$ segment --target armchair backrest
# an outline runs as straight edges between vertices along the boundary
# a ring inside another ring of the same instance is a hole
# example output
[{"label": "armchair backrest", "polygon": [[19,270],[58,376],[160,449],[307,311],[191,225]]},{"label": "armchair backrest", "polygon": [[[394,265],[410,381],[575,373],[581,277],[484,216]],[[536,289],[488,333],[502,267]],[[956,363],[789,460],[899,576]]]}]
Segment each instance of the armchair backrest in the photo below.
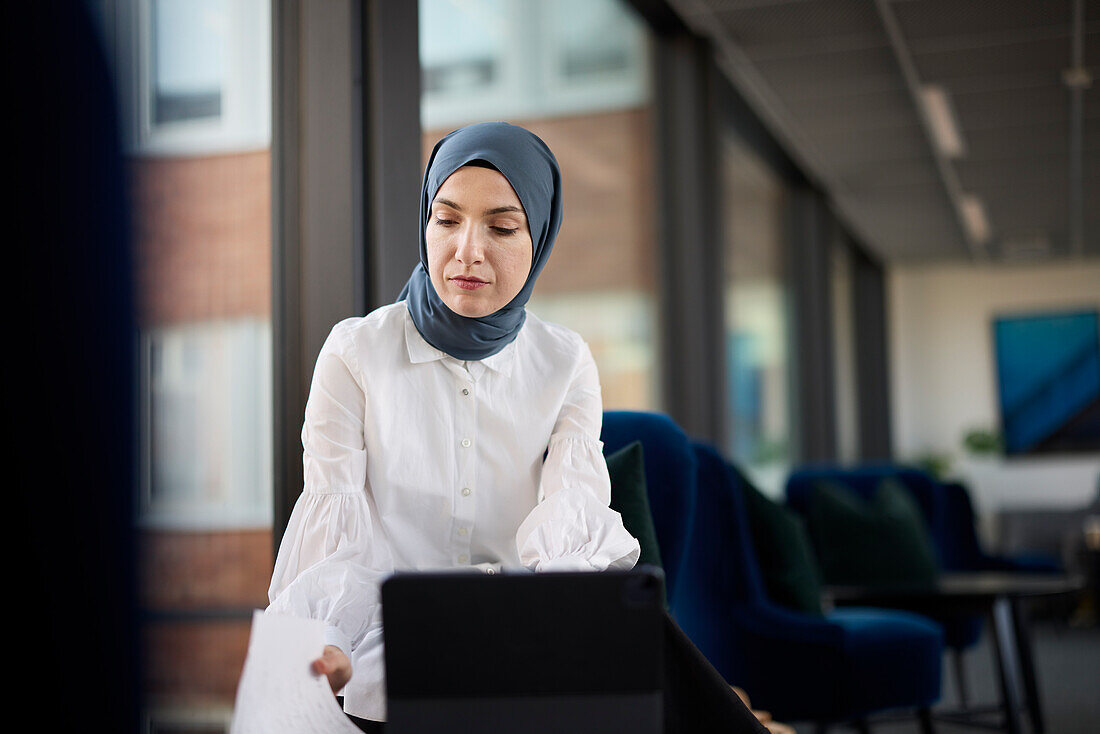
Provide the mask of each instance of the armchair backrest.
[{"label": "armchair backrest", "polygon": [[[784,681],[790,680],[790,664],[801,669],[818,644],[836,645],[841,629],[819,617],[776,605],[768,598],[754,543],[745,491],[746,479],[709,444],[693,443],[698,470],[696,517],[681,577],[676,617],[681,628],[728,681],[735,682],[765,698],[778,702],[793,694]],[[796,685],[793,695],[830,700],[829,687],[816,682],[813,688]],[[777,642],[786,649],[794,654],[775,651]],[[829,665],[820,659],[812,663],[818,667]],[[794,677],[806,680],[804,668]],[[805,697],[799,703],[786,705],[807,706]]]},{"label": "armchair backrest", "polygon": [[941,568],[944,564],[948,541],[945,503],[942,486],[928,474],[917,469],[891,464],[883,464],[846,468],[831,466],[811,466],[798,469],[789,474],[786,486],[786,500],[788,505],[801,514],[807,514],[811,495],[818,481],[834,481],[842,483],[864,499],[870,500],[881,481],[887,478],[896,479],[909,491],[920,508]]},{"label": "armchair backrest", "polygon": [[942,557],[943,567],[948,570],[979,570],[991,564],[981,548],[977,536],[974,511],[968,492],[964,486],[958,483],[951,482],[942,484],[944,504],[944,543],[942,549]]},{"label": "armchair backrest", "polygon": [[696,457],[698,479],[696,517],[683,577],[685,584],[693,589],[693,596],[716,609],[728,610],[735,603],[766,603],[766,595],[754,548],[740,474],[727,462],[713,446],[694,441],[692,447]]},{"label": "armchair backrest", "polygon": [[667,596],[672,610],[676,608],[676,590],[688,540],[691,534],[696,502],[696,472],[695,459],[686,434],[668,416],[658,413],[635,411],[606,411],[604,415],[601,438],[607,455],[637,440],[642,443],[648,497],[665,575]]}]

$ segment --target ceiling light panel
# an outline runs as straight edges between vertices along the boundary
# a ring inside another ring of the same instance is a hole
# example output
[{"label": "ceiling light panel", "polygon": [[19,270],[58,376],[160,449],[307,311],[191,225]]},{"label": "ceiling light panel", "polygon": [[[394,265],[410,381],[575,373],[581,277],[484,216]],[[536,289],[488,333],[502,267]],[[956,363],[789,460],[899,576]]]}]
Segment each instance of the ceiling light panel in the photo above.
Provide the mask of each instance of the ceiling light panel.
[{"label": "ceiling light panel", "polygon": [[925,121],[930,131],[933,142],[941,154],[949,158],[959,158],[965,154],[966,148],[949,96],[945,88],[937,84],[924,84],[920,90],[919,97]]}]

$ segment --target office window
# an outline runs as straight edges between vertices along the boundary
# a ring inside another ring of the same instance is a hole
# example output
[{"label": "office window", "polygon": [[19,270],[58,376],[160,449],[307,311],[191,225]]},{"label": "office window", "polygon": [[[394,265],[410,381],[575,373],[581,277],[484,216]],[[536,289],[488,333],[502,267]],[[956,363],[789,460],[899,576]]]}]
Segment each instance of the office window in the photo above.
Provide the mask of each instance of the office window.
[{"label": "office window", "polygon": [[423,80],[422,110],[425,160],[437,139],[461,125],[484,120],[505,120],[527,127],[548,142],[562,169],[566,216],[552,256],[537,285],[528,308],[543,319],[562,324],[580,333],[591,347],[600,372],[605,408],[659,408],[655,252],[654,162],[651,147],[653,116],[648,71],[648,32],[642,21],[621,0],[564,0],[550,3],[515,0],[469,3],[452,0],[420,0],[420,49]]},{"label": "office window", "polygon": [[265,528],[271,526],[272,504],[271,410],[271,332],[269,320],[254,316],[147,327],[141,335],[142,415],[142,492],[139,512],[144,526],[166,528]]},{"label": "office window", "polygon": [[649,100],[647,29],[622,0],[557,0],[543,3],[530,0],[491,0],[471,4],[460,0],[420,0],[420,52],[422,72],[421,117],[425,131],[483,120],[528,120],[644,106]]},{"label": "office window", "polygon": [[473,92],[483,99],[501,94],[506,82],[505,49],[508,39],[505,34],[504,12],[506,3],[502,0],[489,0],[470,7],[461,3],[447,2],[421,3],[420,20],[422,79],[422,94],[442,104],[458,105],[466,94]]},{"label": "office window", "polygon": [[151,104],[153,124],[221,117],[223,89],[224,84],[223,54],[227,27],[227,4],[225,0],[151,0],[152,24]]},{"label": "office window", "polygon": [[738,136],[726,131],[720,138],[720,170],[725,266],[725,310],[728,387],[728,454],[765,491],[777,496],[792,460],[790,340],[791,328],[784,223],[786,192],[783,182]]},{"label": "office window", "polygon": [[251,609],[265,606],[272,564],[271,139],[270,3],[263,0],[102,0],[96,6],[116,79],[131,188],[139,343],[140,464],[137,515],[141,588],[145,726],[148,731],[226,731],[247,644]]},{"label": "office window", "polygon": [[101,24],[118,87],[122,133],[126,150],[139,155],[197,155],[268,147],[271,121],[270,4],[267,0],[96,0],[93,4]]}]

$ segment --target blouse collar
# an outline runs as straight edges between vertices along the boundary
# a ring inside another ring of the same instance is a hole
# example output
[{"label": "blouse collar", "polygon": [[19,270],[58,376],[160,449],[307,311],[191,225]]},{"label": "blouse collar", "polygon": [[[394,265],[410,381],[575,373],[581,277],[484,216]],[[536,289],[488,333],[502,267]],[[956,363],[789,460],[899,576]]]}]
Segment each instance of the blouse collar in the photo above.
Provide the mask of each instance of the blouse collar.
[{"label": "blouse collar", "polygon": [[[405,340],[409,358],[412,364],[424,363],[439,360],[449,360],[460,365],[464,364],[462,360],[458,360],[428,343],[418,331],[407,309],[405,309],[404,324]],[[476,381],[487,368],[507,377],[511,375],[517,341],[523,338],[522,331],[517,338],[497,352],[480,360],[473,360],[466,362],[471,375]]]}]

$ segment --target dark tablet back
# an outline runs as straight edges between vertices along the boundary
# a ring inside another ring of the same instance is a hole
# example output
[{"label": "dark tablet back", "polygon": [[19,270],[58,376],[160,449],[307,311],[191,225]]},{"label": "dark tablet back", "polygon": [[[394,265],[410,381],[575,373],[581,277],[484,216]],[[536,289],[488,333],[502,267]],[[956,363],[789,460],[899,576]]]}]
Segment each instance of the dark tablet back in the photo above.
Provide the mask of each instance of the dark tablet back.
[{"label": "dark tablet back", "polygon": [[655,734],[662,730],[662,575],[659,569],[645,568],[626,572],[525,574],[415,573],[393,575],[382,586],[387,697],[387,734],[415,734],[433,732],[494,734],[507,732],[593,734]]}]

